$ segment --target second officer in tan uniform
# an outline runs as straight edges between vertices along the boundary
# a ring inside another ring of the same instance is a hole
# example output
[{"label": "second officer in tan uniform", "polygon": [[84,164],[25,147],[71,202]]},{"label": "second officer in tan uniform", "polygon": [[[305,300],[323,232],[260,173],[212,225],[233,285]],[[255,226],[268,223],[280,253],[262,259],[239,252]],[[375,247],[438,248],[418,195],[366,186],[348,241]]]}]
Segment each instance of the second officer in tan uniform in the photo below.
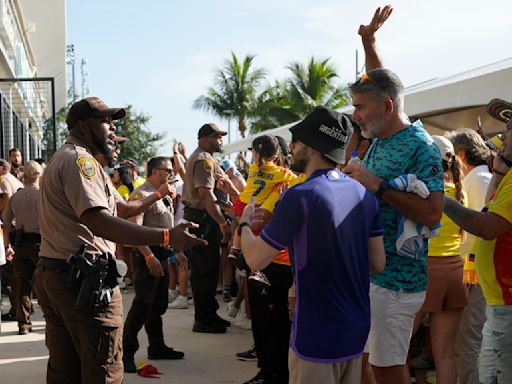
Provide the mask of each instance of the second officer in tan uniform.
[{"label": "second officer in tan uniform", "polygon": [[[7,205],[3,213],[4,229],[4,238],[7,256],[13,256],[13,268],[16,281],[16,316],[19,328],[19,334],[28,334],[31,330],[30,313],[32,304],[31,299],[33,275],[38,259],[39,246],[41,241],[39,226],[39,212],[38,208],[39,196],[39,180],[42,174],[42,167],[36,162],[32,160],[25,165],[24,180],[24,188],[20,189],[8,200]],[[9,234],[14,219],[16,223],[14,243],[10,245]]]},{"label": "second officer in tan uniform", "polygon": [[[169,281],[168,258],[172,253],[171,247],[153,246],[137,246],[137,252],[132,253],[133,269],[133,281],[135,292],[135,296],[125,321],[123,339],[123,362],[125,372],[136,372],[134,356],[139,347],[137,335],[144,325],[149,339],[148,359],[181,359],[185,354],[165,345],[164,341],[162,323],[162,316],[166,311],[168,303],[168,287]],[[147,164],[148,177],[145,183],[131,193],[130,200],[141,200],[153,194],[173,176],[173,167],[169,157],[154,157]],[[137,216],[133,217],[131,221],[143,226],[155,228],[173,228],[173,211],[171,198],[176,198],[176,190],[172,194],[154,203]]]},{"label": "second officer in tan uniform", "polygon": [[115,190],[103,168],[114,165],[115,153],[114,149],[115,127],[112,121],[126,116],[123,108],[108,108],[99,98],[89,97],[72,104],[66,120],[70,135],[49,162],[44,174],[40,190],[40,230],[42,239],[38,266],[35,273],[34,289],[46,320],[46,344],[49,350],[49,359],[46,379],[49,384],[73,383],[102,384],[117,384],[123,381],[122,348],[122,325],[123,309],[119,287],[113,285],[111,295],[96,296],[88,294],[84,297],[89,298],[87,307],[76,306],[80,287],[89,288],[83,284],[70,288],[68,284],[70,277],[74,280],[75,274],[70,274],[70,265],[67,261],[70,255],[77,253],[82,244],[86,244],[85,258],[96,267],[102,265],[99,259],[110,260],[115,251],[115,242],[121,243],[167,245],[180,249],[203,243],[185,232],[183,227],[168,229],[142,227],[116,216]]}]

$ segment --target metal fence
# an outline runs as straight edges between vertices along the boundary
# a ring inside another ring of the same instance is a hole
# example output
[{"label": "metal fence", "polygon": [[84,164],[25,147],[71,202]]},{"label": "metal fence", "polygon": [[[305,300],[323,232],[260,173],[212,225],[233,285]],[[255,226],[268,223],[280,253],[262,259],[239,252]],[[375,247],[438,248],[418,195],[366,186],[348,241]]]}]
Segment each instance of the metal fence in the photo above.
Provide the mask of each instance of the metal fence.
[{"label": "metal fence", "polygon": [[56,126],[55,95],[55,89],[54,78],[16,78],[12,79],[0,79],[0,157],[7,160],[9,148],[19,148],[25,161],[39,157],[48,158],[55,152],[57,143]]}]

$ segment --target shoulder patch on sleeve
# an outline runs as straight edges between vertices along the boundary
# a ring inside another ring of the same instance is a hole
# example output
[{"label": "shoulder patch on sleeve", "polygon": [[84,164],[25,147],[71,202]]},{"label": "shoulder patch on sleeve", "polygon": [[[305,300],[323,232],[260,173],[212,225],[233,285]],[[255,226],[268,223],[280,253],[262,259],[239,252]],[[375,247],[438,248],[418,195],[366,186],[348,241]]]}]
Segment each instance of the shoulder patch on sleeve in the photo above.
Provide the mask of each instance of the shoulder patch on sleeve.
[{"label": "shoulder patch on sleeve", "polygon": [[214,164],[213,160],[209,159],[207,159],[203,161],[203,163],[205,170],[209,172],[213,169],[214,165]]},{"label": "shoulder patch on sleeve", "polygon": [[3,179],[0,175],[0,184],[4,183],[3,182]]},{"label": "shoulder patch on sleeve", "polygon": [[81,174],[85,177],[89,179],[95,176],[96,174],[96,166],[95,161],[91,157],[85,156],[80,156],[76,161],[77,164],[79,168]]}]

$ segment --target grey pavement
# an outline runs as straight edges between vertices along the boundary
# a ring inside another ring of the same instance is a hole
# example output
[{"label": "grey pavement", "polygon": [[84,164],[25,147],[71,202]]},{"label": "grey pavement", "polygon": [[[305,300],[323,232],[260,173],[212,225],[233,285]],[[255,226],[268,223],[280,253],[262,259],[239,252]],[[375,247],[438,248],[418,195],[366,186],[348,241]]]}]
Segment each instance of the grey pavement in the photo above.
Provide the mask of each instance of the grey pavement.
[{"label": "grey pavement", "polygon": [[[192,332],[193,314],[193,305],[189,305],[189,309],[168,309],[164,317],[164,332],[166,344],[186,353],[184,360],[167,361],[163,360],[147,360],[147,337],[143,328],[139,334],[139,342],[141,347],[135,357],[136,364],[143,362],[150,363],[163,373],[159,382],[174,384],[210,383],[215,384],[240,384],[254,376],[257,372],[256,362],[239,362],[234,354],[248,349],[252,343],[251,331],[230,326],[226,334],[205,334]],[[35,304],[35,313],[32,318],[34,331],[28,335],[17,335],[17,322],[5,322],[1,324],[0,345],[0,383],[45,383],[46,368],[48,353],[44,341],[44,320],[41,309]],[[139,377],[137,374],[125,374],[124,384],[151,383],[153,379]],[[129,291],[122,296],[126,315],[133,298],[133,290]],[[218,313],[227,320],[232,320],[226,316],[225,305],[218,296],[221,308]],[[4,312],[9,309],[5,301],[2,307]]]}]

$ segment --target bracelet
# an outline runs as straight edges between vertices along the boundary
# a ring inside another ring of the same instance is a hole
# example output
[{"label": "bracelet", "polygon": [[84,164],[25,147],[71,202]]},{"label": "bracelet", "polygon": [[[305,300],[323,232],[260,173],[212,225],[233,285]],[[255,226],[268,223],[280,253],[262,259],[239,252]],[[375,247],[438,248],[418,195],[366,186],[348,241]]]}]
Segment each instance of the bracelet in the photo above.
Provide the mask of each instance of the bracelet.
[{"label": "bracelet", "polygon": [[157,196],[158,200],[162,199],[163,197],[162,193],[158,191],[157,191],[153,193]]},{"label": "bracelet", "polygon": [[504,176],[507,174],[502,172],[495,170],[494,169],[492,173],[502,176]]},{"label": "bracelet", "polygon": [[144,258],[147,262],[150,258],[151,260],[154,256],[154,254],[153,253],[148,253],[150,254],[144,255]]},{"label": "bracelet", "polygon": [[163,231],[163,241],[162,246],[166,247],[167,246],[169,245],[170,239],[170,230],[167,228],[166,227]]},{"label": "bracelet", "polygon": [[225,228],[228,224],[227,221],[222,222],[224,223],[219,224],[220,229],[221,228]]}]

